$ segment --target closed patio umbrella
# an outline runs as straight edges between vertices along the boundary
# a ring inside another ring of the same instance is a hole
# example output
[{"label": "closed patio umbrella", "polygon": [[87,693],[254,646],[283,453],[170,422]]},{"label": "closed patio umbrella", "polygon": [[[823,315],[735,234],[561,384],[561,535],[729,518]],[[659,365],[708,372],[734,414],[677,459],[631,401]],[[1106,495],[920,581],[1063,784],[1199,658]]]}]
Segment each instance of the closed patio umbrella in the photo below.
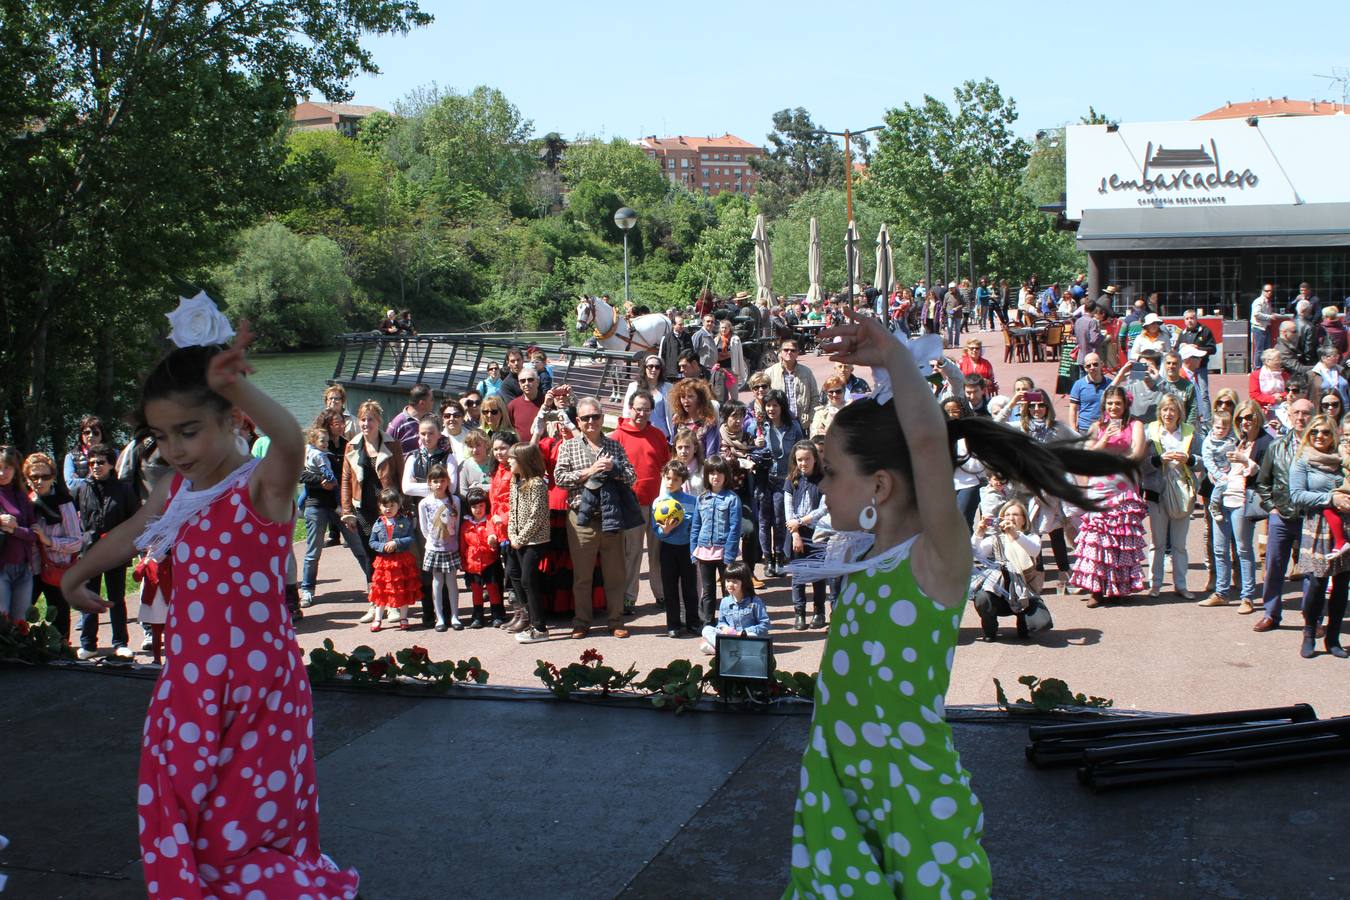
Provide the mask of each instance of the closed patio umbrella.
[{"label": "closed patio umbrella", "polygon": [[846,231],[845,244],[845,260],[848,282],[847,286],[849,303],[852,302],[853,293],[857,284],[860,280],[860,267],[858,247],[858,232],[855,222],[850,220]]},{"label": "closed patio umbrella", "polygon": [[810,220],[810,233],[808,255],[808,270],[809,286],[806,298],[808,303],[813,305],[821,301],[822,289],[820,284],[821,270],[821,246],[817,219],[813,216]]},{"label": "closed patio umbrella", "polygon": [[756,218],[754,229],[751,236],[755,246],[755,267],[757,287],[756,296],[757,301],[764,300],[768,305],[773,306],[772,279],[772,257],[768,239],[765,218],[763,214],[759,214]]},{"label": "closed patio umbrella", "polygon": [[884,319],[886,313],[886,306],[894,283],[894,271],[893,252],[887,227],[884,222],[881,226],[877,239],[876,270],[873,285],[882,293],[877,300],[876,313]]}]

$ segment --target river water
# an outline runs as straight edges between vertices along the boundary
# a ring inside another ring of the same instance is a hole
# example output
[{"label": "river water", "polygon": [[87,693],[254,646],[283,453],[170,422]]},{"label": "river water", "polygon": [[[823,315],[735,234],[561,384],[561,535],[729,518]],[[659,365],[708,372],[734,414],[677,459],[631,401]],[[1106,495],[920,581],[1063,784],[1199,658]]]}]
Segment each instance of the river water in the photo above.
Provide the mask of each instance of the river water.
[{"label": "river water", "polygon": [[327,380],[332,377],[338,356],[337,350],[318,352],[297,352],[251,356],[257,372],[253,377],[255,384],[278,401],[293,414],[302,427],[309,425],[323,407],[323,393]]}]

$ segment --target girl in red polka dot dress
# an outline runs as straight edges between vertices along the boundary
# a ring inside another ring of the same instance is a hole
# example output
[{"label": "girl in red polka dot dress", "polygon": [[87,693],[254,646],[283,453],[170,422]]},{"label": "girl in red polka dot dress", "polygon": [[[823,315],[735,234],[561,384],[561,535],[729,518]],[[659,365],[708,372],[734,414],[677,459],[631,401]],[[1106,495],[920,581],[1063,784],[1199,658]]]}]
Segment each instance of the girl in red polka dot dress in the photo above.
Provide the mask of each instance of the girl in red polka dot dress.
[{"label": "girl in red polka dot dress", "polygon": [[[94,611],[108,605],[84,586],[91,575],[125,563],[140,547],[150,558],[169,560],[174,574],[166,628],[167,657],[148,710],[141,756],[137,801],[140,847],[150,897],[236,897],[246,900],[355,897],[359,879],[355,870],[340,870],[320,851],[313,737],[313,699],[285,602],[285,561],[291,549],[294,492],[305,454],[298,424],[281,406],[243,378],[253,370],[244,356],[252,337],[245,322],[229,350],[213,346],[232,336],[227,322],[204,295],[181,306],[208,304],[186,327],[171,314],[178,347],[155,368],[143,388],[141,417],[175,475],[162,480],[138,514],[108,535],[64,575],[63,588],[73,607]],[[266,456],[254,460],[237,448],[234,433],[245,414],[272,438]]]}]

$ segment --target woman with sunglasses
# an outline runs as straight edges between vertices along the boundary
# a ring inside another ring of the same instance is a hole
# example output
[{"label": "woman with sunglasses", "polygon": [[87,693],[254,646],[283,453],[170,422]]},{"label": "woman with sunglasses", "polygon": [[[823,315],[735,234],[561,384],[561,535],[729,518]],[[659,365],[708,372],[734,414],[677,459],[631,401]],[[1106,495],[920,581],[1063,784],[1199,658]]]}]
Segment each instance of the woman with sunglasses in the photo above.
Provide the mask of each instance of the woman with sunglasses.
[{"label": "woman with sunglasses", "polygon": [[94,415],[86,415],[81,418],[79,425],[79,434],[76,445],[65,456],[63,466],[63,479],[66,487],[73,495],[89,478],[88,452],[93,446],[104,442],[104,428],[101,419]]},{"label": "woman with sunglasses", "polygon": [[[645,357],[642,370],[628,385],[624,393],[621,415],[623,419],[631,418],[631,399],[637,392],[641,391],[662,401],[666,400],[672,386],[664,380],[664,367],[660,357],[653,354]],[[667,426],[653,415],[652,424],[665,431]],[[665,409],[663,402],[657,402],[654,409]]]},{"label": "woman with sunglasses", "polygon": [[55,462],[46,453],[33,453],[23,461],[23,474],[31,488],[29,497],[32,502],[35,520],[34,528],[41,560],[41,569],[34,583],[33,598],[45,597],[52,622],[68,644],[70,635],[70,608],[60,587],[61,576],[74,562],[82,547],[83,536],[73,495],[57,480]]},{"label": "woman with sunglasses", "polygon": [[481,430],[490,437],[495,433],[502,430],[510,430],[510,424],[507,418],[507,407],[503,396],[486,396],[481,407]]},{"label": "woman with sunglasses", "polygon": [[[1062,505],[1057,499],[1032,497],[1028,504],[1030,531],[1049,538],[1059,575],[1061,592],[1067,592],[1070,566],[1065,529],[1065,518]],[[1024,392],[1017,423],[1026,434],[1042,444],[1078,438],[1068,425],[1057,420],[1053,405],[1044,391],[1031,389]],[[1037,569],[1044,572],[1044,562],[1037,556]]]},{"label": "woman with sunglasses", "polygon": [[844,378],[840,375],[833,375],[824,382],[823,389],[827,402],[814,410],[810,424],[809,437],[824,436],[838,411],[845,406],[846,386]]},{"label": "woman with sunglasses", "polygon": [[476,388],[484,401],[492,397],[502,397],[503,383],[500,364],[494,361],[489,361],[486,366],[486,376],[477,383]]},{"label": "woman with sunglasses", "polygon": [[1324,388],[1321,392],[1318,402],[1318,413],[1329,416],[1335,419],[1338,426],[1345,413],[1343,401],[1338,391]]},{"label": "woman with sunglasses", "polygon": [[[1300,451],[1289,470],[1289,490],[1291,502],[1307,512],[1304,521],[1304,548],[1315,554],[1328,555],[1345,547],[1345,536],[1340,521],[1341,514],[1350,512],[1350,495],[1336,491],[1344,482],[1341,457],[1336,453],[1339,431],[1336,420],[1327,415],[1317,415],[1311,421],[1300,444]],[[1328,599],[1328,577],[1315,577],[1310,570],[1305,576],[1302,608],[1304,623],[1300,653],[1303,658],[1314,658],[1317,628],[1324,610],[1327,617],[1324,648],[1333,656],[1344,659],[1349,655],[1339,642],[1350,586],[1350,571],[1343,571],[1330,577],[1330,595]]]},{"label": "woman with sunglasses", "polygon": [[1222,403],[1226,389],[1216,398],[1212,429],[1201,448],[1212,485],[1212,498],[1208,498],[1206,519],[1212,533],[1210,560],[1215,580],[1214,592],[1198,604],[1205,607],[1227,606],[1232,593],[1234,567],[1229,556],[1236,555],[1239,580],[1240,614],[1252,614],[1260,597],[1260,586],[1256,583],[1255,520],[1247,517],[1248,492],[1254,490],[1262,458],[1272,439],[1262,426],[1264,415],[1259,404],[1250,400],[1243,401],[1234,408],[1231,403]]}]

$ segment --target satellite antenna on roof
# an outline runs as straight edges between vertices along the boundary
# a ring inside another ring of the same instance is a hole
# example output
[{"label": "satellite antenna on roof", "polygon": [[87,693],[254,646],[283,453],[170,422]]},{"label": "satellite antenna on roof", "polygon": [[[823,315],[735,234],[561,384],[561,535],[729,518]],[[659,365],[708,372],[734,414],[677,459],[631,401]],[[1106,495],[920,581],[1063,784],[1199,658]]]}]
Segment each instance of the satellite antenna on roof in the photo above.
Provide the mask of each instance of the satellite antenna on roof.
[{"label": "satellite antenna on roof", "polygon": [[1315,77],[1326,79],[1330,82],[1331,86],[1339,88],[1342,106],[1346,105],[1350,97],[1350,69],[1340,66],[1332,66],[1332,75],[1316,75]]}]

